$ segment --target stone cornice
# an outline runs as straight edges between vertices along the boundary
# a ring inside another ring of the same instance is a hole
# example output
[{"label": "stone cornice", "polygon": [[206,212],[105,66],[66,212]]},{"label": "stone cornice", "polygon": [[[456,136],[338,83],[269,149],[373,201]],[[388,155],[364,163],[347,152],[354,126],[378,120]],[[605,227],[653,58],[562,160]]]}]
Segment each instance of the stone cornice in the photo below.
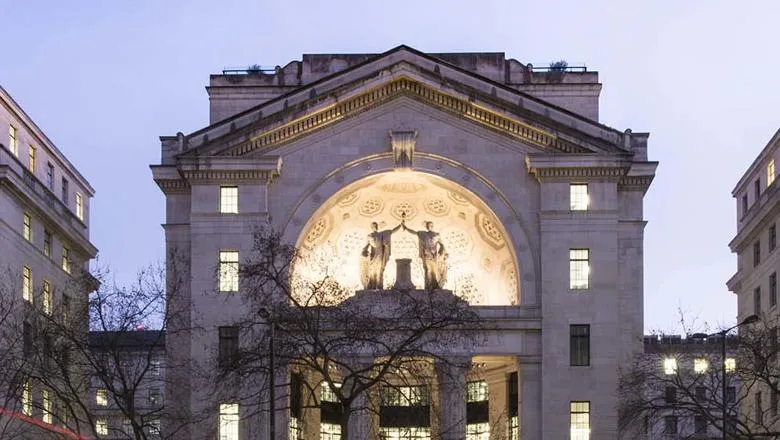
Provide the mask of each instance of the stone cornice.
[{"label": "stone cornice", "polygon": [[479,105],[442,92],[407,77],[401,77],[388,83],[319,110],[305,115],[283,124],[266,130],[246,141],[223,152],[226,156],[241,156],[254,152],[261,152],[270,148],[290,141],[319,129],[332,125],[336,122],[362,113],[399,96],[407,96],[470,120],[518,140],[552,151],[571,153],[587,153],[589,150],[558,137],[554,133],[532,126],[517,119],[500,114]]},{"label": "stone cornice", "polygon": [[629,168],[622,167],[563,167],[561,168],[540,168],[532,169],[531,173],[535,175],[539,180],[548,179],[556,180],[558,179],[567,180],[579,178],[592,179],[599,179],[618,180],[622,178]]},{"label": "stone cornice", "polygon": [[190,189],[190,186],[186,180],[182,179],[155,179],[155,181],[159,187],[165,195],[189,193]]},{"label": "stone cornice", "polygon": [[279,174],[272,171],[260,170],[188,170],[182,171],[183,177],[192,184],[225,183],[225,182],[238,183],[270,183],[273,178]]}]

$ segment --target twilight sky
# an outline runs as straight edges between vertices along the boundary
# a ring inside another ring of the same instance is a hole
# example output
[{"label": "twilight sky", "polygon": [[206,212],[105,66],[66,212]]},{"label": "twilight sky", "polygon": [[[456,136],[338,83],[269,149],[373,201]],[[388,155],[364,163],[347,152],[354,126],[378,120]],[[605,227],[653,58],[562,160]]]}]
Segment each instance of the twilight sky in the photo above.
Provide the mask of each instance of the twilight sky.
[{"label": "twilight sky", "polygon": [[780,58],[777,53],[780,1],[655,0],[651,2],[599,1],[408,1],[262,1],[86,0],[69,2],[0,0],[0,82],[98,191],[92,205],[92,240],[100,250],[100,264],[109,266],[120,281],[129,280],[140,267],[163,258],[164,198],[152,181],[148,165],[159,161],[159,135],[187,134],[208,124],[208,99],[204,88],[210,75],[226,67],[283,65],[305,53],[382,52],[403,43],[425,52],[502,51],[521,62],[542,65],[561,59],[599,72],[603,88],[601,98],[601,122],[620,130],[650,131],[649,159],[660,161],[656,179],[646,198],[645,329],[675,330],[678,309],[713,329],[735,321],[736,299],[724,286],[737,264],[727,245],[735,231],[735,204],[730,194],[734,184],[780,126]]}]

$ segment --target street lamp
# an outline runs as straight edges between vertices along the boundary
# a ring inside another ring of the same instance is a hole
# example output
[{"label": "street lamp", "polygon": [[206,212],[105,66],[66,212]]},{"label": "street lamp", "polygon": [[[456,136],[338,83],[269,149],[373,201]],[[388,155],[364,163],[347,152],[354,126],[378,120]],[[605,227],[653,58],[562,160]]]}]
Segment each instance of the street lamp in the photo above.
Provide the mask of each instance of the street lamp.
[{"label": "street lamp", "polygon": [[269,337],[270,366],[269,389],[270,406],[269,423],[269,439],[276,439],[275,414],[275,337],[276,323],[270,311],[265,308],[260,308],[259,313],[260,317],[265,320],[269,327],[270,336]]},{"label": "street lamp", "polygon": [[711,334],[695,333],[689,336],[690,338],[697,339],[705,339],[714,336],[720,336],[721,342],[721,383],[722,411],[721,415],[722,421],[722,439],[725,440],[727,439],[726,423],[727,419],[727,408],[726,403],[727,395],[726,390],[727,386],[726,365],[726,337],[729,332],[741,326],[751,324],[756,322],[759,320],[759,316],[754,314],[747,317],[742,321],[731,327]]}]

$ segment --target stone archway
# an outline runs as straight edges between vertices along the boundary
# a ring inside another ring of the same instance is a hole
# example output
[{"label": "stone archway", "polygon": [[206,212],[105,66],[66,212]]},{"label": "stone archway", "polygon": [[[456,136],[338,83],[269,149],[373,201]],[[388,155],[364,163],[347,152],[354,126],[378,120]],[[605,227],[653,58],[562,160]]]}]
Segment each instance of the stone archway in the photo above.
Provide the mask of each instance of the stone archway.
[{"label": "stone archway", "polygon": [[[345,184],[344,179],[336,176],[332,179],[342,185],[325,200],[319,193],[311,194],[312,202],[318,199],[319,205],[300,229],[296,242],[308,255],[308,264],[296,268],[297,274],[317,278],[327,274],[334,277],[343,285],[350,289],[360,289],[359,268],[360,254],[372,222],[377,222],[380,229],[393,229],[403,218],[411,229],[423,229],[423,221],[433,221],[449,255],[448,263],[449,273],[446,287],[475,305],[515,305],[521,301],[517,259],[511,238],[494,212],[480,197],[462,185],[440,176],[418,171],[380,171],[375,174],[359,178]],[[393,234],[391,261],[385,269],[385,286],[391,286],[395,278],[395,266],[392,262],[395,258],[412,258],[412,278],[416,286],[422,286],[422,267],[417,252],[417,238],[412,235],[399,231]]]}]

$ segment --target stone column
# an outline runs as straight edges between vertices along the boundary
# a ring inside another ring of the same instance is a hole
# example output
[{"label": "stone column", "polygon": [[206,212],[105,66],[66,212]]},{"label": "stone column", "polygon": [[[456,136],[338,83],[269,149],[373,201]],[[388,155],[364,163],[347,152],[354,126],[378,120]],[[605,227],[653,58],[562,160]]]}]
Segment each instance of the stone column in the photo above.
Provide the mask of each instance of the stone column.
[{"label": "stone column", "polygon": [[541,365],[538,361],[534,363],[526,362],[520,360],[518,371],[518,408],[519,414],[520,436],[521,440],[542,440],[542,417],[541,413],[542,399],[542,374]]},{"label": "stone column", "polygon": [[497,373],[485,378],[488,383],[489,409],[489,424],[491,432],[491,438],[503,438],[507,432],[508,420],[507,393],[507,379],[505,371],[501,370],[498,375]]},{"label": "stone column", "polygon": [[[348,438],[345,440],[365,440],[371,437],[373,418],[370,403],[369,389],[356,396],[352,403],[350,409],[350,416],[348,424]],[[374,363],[373,358],[361,358],[349,361],[349,365],[353,372],[356,371],[369,370]],[[345,380],[343,386],[347,387],[351,386],[349,376],[351,372],[345,371]]]},{"label": "stone column", "polygon": [[290,396],[289,389],[290,380],[288,368],[287,364],[281,364],[276,367],[275,374],[276,391],[275,414],[276,436],[276,440],[286,440],[289,436],[289,398]]},{"label": "stone column", "polygon": [[445,440],[464,440],[466,433],[466,374],[470,366],[471,358],[450,358],[445,361],[436,362],[436,368],[438,387],[438,438]]},{"label": "stone column", "polygon": [[316,405],[319,398],[316,394],[316,390],[319,390],[318,384],[322,381],[321,377],[313,372],[309,371],[303,373],[304,381],[308,384],[303,386],[302,394],[303,406],[302,410],[301,425],[302,438],[306,440],[319,440],[320,433],[321,415],[320,410]]}]

